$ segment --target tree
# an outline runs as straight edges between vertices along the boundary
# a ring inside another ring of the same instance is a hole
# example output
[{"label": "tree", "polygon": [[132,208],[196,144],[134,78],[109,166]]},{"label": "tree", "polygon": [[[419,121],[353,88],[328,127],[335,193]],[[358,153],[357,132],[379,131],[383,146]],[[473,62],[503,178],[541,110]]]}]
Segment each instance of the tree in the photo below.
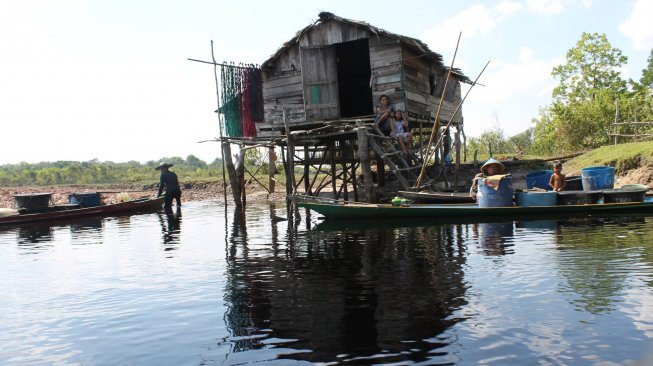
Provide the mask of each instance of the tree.
[{"label": "tree", "polygon": [[203,161],[192,154],[187,156],[186,161],[185,163],[190,166],[196,168],[202,169],[206,169],[207,168],[207,164]]},{"label": "tree", "polygon": [[649,91],[653,91],[653,48],[647,60],[647,68],[643,70],[642,71],[642,76],[640,80],[640,85],[645,88],[649,89]]},{"label": "tree", "polygon": [[566,53],[566,63],[553,68],[552,75],[560,80],[560,84],[552,91],[553,103],[540,112],[540,116],[535,128],[535,141],[533,145],[534,151],[549,152],[565,152],[596,148],[611,141],[608,135],[611,131],[615,113],[615,100],[627,98],[628,94],[626,81],[621,77],[619,69],[627,60],[620,50],[611,46],[605,34],[591,33],[583,33],[577,44]]},{"label": "tree", "polygon": [[563,103],[589,101],[594,100],[598,91],[607,90],[612,94],[616,95],[626,91],[626,82],[621,77],[618,69],[626,63],[628,58],[617,48],[611,46],[605,34],[583,32],[581,39],[577,42],[575,47],[567,51],[565,64],[555,67],[552,72],[552,76],[560,79],[560,84],[553,91],[554,103]]}]

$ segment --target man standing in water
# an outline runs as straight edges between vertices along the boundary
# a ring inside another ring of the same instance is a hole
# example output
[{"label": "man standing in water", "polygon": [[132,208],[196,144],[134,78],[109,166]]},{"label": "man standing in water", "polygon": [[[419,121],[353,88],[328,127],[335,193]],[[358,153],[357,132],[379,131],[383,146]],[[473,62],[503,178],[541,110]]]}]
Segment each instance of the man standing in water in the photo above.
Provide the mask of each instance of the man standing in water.
[{"label": "man standing in water", "polygon": [[178,211],[181,206],[181,191],[177,175],[168,169],[174,165],[163,162],[154,169],[161,170],[160,181],[157,197],[160,197],[165,186],[166,190],[164,198],[164,210],[170,213],[173,199],[177,200],[176,201]]}]

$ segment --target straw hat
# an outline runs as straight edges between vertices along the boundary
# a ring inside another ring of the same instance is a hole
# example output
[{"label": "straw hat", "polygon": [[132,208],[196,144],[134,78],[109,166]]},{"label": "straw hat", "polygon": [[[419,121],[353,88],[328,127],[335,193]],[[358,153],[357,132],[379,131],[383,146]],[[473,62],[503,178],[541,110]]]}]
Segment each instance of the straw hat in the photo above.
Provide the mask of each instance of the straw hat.
[{"label": "straw hat", "polygon": [[173,166],[175,164],[170,164],[165,162],[161,162],[156,168],[155,166],[155,170],[160,170],[164,168],[168,168]]},{"label": "straw hat", "polygon": [[493,158],[491,158],[485,162],[481,168],[481,170],[486,176],[487,174],[487,167],[491,165],[496,165],[496,173],[498,174],[502,173],[505,169],[505,167],[502,163],[497,160]]}]

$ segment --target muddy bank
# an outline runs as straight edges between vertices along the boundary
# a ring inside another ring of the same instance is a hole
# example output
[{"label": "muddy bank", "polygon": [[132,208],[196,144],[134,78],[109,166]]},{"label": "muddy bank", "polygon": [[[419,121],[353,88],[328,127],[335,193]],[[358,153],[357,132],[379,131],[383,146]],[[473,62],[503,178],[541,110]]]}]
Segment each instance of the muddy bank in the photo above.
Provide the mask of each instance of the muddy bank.
[{"label": "muddy bank", "polygon": [[[57,205],[68,203],[70,193],[99,192],[104,203],[115,203],[120,196],[128,195],[129,199],[153,197],[157,194],[157,184],[117,184],[113,185],[92,186],[88,185],[81,186],[77,185],[66,186],[8,187],[0,188],[0,207],[9,208],[15,208],[14,195],[21,194],[48,193],[52,194],[51,204]],[[196,182],[182,184],[182,202],[213,200],[224,200],[224,190],[221,182]],[[285,191],[282,186],[280,191],[270,194],[263,189],[247,191],[247,201],[268,201],[283,202],[285,198]],[[227,189],[228,199],[231,204],[232,201],[231,191]]]}]

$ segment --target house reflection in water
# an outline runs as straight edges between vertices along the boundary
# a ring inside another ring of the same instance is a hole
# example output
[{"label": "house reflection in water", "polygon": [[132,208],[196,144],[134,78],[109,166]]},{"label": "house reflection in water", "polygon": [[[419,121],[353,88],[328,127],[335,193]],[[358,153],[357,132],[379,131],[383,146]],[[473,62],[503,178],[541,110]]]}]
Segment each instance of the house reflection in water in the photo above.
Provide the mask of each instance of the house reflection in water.
[{"label": "house reflection in water", "polygon": [[433,350],[449,344],[445,331],[463,318],[452,317],[453,312],[466,304],[465,285],[462,268],[465,263],[462,226],[438,226],[406,228],[382,228],[353,231],[313,232],[295,239],[285,238],[285,243],[276,239],[267,247],[247,248],[246,227],[234,223],[234,231],[239,237],[231,237],[228,250],[227,322],[233,337],[233,352],[270,346],[259,337],[289,341],[283,346],[306,352],[289,354],[280,357],[313,361],[333,360],[339,355],[360,356],[384,354],[384,361],[398,360],[425,360],[433,356]]}]

